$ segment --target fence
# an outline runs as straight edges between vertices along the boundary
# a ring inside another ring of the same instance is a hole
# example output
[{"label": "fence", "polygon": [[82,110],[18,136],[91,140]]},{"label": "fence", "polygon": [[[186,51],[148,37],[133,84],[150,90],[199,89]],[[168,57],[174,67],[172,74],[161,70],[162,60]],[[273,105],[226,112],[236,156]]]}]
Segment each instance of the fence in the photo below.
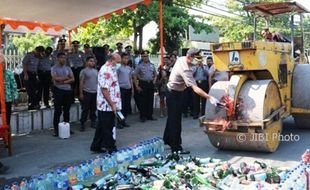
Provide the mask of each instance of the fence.
[{"label": "fence", "polygon": [[[8,70],[15,71],[18,73],[21,73],[22,69],[22,64],[21,66],[22,60],[25,54],[18,53],[16,50],[4,50],[4,53],[6,61],[6,67]],[[150,55],[150,60],[157,68],[160,62],[159,55]]]},{"label": "fence", "polygon": [[21,63],[24,56],[24,54],[19,53],[15,50],[4,50],[4,54],[6,61],[6,69],[13,71],[19,68],[21,68]]}]

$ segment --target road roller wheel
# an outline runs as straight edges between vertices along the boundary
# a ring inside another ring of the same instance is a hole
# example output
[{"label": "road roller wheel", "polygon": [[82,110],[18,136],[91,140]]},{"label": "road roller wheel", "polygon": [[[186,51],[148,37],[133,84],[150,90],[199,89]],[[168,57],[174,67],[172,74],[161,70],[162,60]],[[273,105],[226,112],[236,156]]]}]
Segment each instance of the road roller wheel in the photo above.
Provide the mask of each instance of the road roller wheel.
[{"label": "road roller wheel", "polygon": [[301,129],[310,129],[310,115],[308,114],[294,114],[293,116],[295,123],[296,126]]},{"label": "road roller wheel", "polygon": [[[257,151],[268,152],[273,152],[278,148],[280,141],[280,135],[282,131],[282,120],[280,117],[276,117],[268,126],[262,127],[243,127],[242,131],[240,129],[232,131],[227,130],[223,132],[221,131],[217,131],[205,130],[212,145],[220,149]],[[241,88],[238,96],[243,107],[240,113],[239,113],[243,121],[257,122],[262,121],[275,111],[281,107],[281,103],[280,94],[276,83],[271,80],[258,80],[252,81],[250,80],[245,82]],[[225,82],[219,82],[214,84],[210,90],[209,94],[219,99],[228,92],[229,81]],[[215,120],[226,116],[225,111],[219,111],[209,102],[207,102],[206,115],[206,120]]]}]

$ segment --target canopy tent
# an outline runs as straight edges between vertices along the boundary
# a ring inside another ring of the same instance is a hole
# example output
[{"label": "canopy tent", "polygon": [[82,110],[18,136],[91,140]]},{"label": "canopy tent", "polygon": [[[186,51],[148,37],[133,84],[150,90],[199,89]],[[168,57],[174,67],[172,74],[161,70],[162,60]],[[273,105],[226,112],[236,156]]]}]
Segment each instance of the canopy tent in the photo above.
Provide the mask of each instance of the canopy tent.
[{"label": "canopy tent", "polygon": [[[124,8],[135,9],[138,3],[143,3],[147,5],[151,3],[151,0],[25,0],[1,0],[0,15],[0,48],[2,44],[2,34],[5,24],[9,25],[13,28],[16,28],[20,26],[25,26],[31,30],[39,26],[43,31],[47,31],[49,29],[54,29],[55,31],[64,29],[70,31],[77,28],[79,26],[86,26],[87,23],[91,22],[96,23],[100,17],[109,18],[112,13],[121,14]],[[163,63],[163,11],[162,0],[158,0],[159,4],[159,11],[160,17],[159,22],[160,38],[161,63]],[[4,82],[3,70],[4,65],[0,63],[0,101],[1,105],[5,105]],[[2,122],[2,129],[8,127],[6,119],[6,113],[5,106],[1,106]]]},{"label": "canopy tent", "polygon": [[25,26],[32,31],[36,27],[41,27],[44,32],[51,28],[57,31],[62,29],[71,30],[81,25],[84,26],[89,22],[96,22],[100,17],[109,18],[112,12],[113,13],[121,14],[123,9],[126,8],[135,9],[138,3],[150,4],[151,0],[86,0],[26,0],[28,1],[20,0],[2,0],[0,10],[0,24],[9,24],[13,29],[21,25]]}]

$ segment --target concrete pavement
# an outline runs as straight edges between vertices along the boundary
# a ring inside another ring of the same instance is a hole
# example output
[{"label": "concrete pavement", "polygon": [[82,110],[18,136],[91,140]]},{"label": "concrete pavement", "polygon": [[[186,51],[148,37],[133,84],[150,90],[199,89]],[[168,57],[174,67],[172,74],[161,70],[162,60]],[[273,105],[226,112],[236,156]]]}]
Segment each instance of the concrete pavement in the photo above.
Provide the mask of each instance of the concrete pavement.
[{"label": "concrete pavement", "polygon": [[[36,131],[28,135],[23,136],[13,137],[13,156],[8,158],[6,150],[1,149],[0,156],[2,162],[10,167],[10,171],[5,175],[0,176],[0,186],[12,182],[17,178],[27,177],[36,174],[45,173],[58,167],[63,167],[77,164],[85,160],[95,158],[97,154],[93,154],[89,149],[95,130],[91,128],[87,128],[85,132],[78,132],[78,125],[74,125],[73,129],[76,133],[69,139],[64,140],[51,136],[52,132],[48,130]],[[207,137],[199,126],[198,121],[191,118],[183,118],[183,129],[182,136],[184,149],[190,150],[192,155],[204,157],[213,157],[234,162],[238,162],[242,161],[251,162],[257,159],[262,160],[274,166],[292,166],[298,163],[303,152],[310,147],[310,130],[298,130],[294,125],[293,119],[289,118],[284,121],[284,125],[283,134],[290,134],[299,135],[299,141],[295,142],[282,142],[276,153],[264,153],[250,152],[230,151],[218,150],[211,145]],[[139,122],[138,115],[130,115],[128,121],[131,127],[119,130],[117,130],[117,147],[122,147],[135,144],[141,140],[157,136],[162,137],[165,125],[166,118],[160,118],[156,121],[148,121],[144,123]]]}]

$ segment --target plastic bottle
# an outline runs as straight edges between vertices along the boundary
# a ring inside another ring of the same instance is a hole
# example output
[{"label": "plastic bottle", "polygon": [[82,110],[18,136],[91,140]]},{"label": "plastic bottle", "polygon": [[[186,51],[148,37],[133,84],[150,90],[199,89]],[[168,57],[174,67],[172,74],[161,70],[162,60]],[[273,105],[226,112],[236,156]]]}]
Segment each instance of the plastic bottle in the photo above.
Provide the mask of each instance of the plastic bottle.
[{"label": "plastic bottle", "polygon": [[100,158],[98,156],[93,162],[93,175],[96,176],[101,176],[102,174],[100,162]]},{"label": "plastic bottle", "polygon": [[20,188],[20,190],[28,190],[28,184],[27,179],[23,178],[19,186]]},{"label": "plastic bottle", "polygon": [[60,178],[61,184],[62,184],[61,189],[65,190],[66,189],[69,187],[69,182],[68,175],[65,169],[63,169],[60,174]]},{"label": "plastic bottle", "polygon": [[67,171],[69,183],[71,186],[74,185],[76,185],[78,181],[77,178],[77,174],[75,168],[71,166],[72,167],[69,167]]},{"label": "plastic bottle", "polygon": [[11,187],[9,185],[5,185],[4,190],[11,190]]}]

